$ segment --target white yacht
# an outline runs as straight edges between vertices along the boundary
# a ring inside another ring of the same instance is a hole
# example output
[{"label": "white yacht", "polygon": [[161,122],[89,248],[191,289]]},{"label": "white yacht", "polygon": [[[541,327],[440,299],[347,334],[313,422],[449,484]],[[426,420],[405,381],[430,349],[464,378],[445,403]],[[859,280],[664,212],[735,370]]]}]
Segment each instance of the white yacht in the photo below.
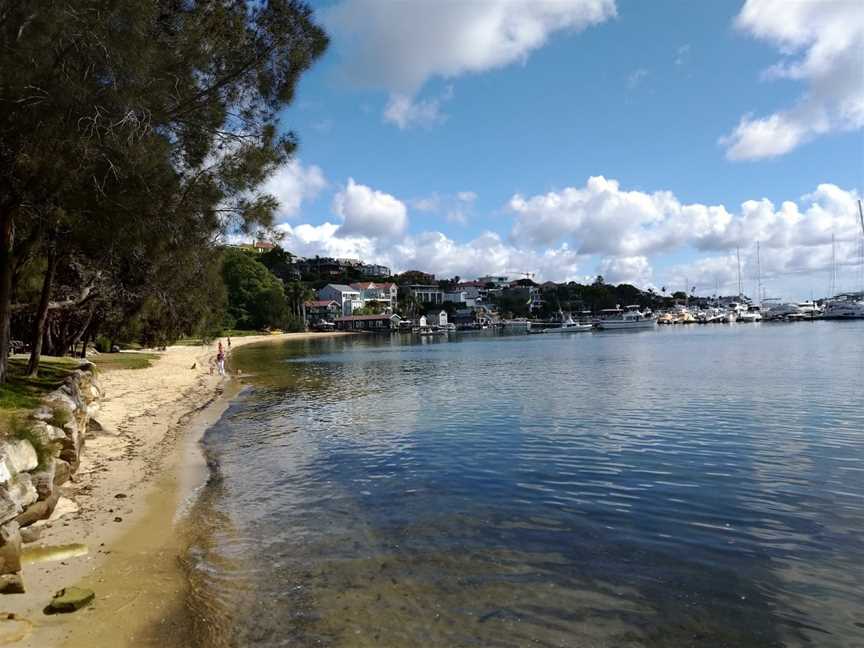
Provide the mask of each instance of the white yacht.
[{"label": "white yacht", "polygon": [[[580,332],[588,331],[592,330],[593,326],[591,323],[583,323],[575,321],[569,315],[568,318],[563,321],[559,331],[563,333]],[[554,331],[555,329],[549,329]]]},{"label": "white yacht", "polygon": [[638,306],[629,306],[624,310],[618,308],[601,310],[599,316],[594,323],[598,328],[608,330],[631,329],[639,329],[654,328],[657,322],[656,317],[648,311],[644,313],[640,311]]},{"label": "white yacht", "polygon": [[763,308],[764,312],[763,319],[768,320],[785,320],[792,316],[797,316],[801,311],[796,303],[782,302],[778,299],[772,299],[763,300]]},{"label": "white yacht", "polygon": [[750,307],[749,309],[738,312],[735,321],[746,323],[760,322],[763,318],[759,308],[757,307]]},{"label": "white yacht", "polygon": [[864,319],[864,303],[858,295],[844,294],[846,295],[839,295],[826,303],[823,314],[824,319]]},{"label": "white yacht", "polygon": [[797,304],[800,314],[806,319],[812,319],[821,316],[823,311],[821,306],[812,301],[804,301]]}]

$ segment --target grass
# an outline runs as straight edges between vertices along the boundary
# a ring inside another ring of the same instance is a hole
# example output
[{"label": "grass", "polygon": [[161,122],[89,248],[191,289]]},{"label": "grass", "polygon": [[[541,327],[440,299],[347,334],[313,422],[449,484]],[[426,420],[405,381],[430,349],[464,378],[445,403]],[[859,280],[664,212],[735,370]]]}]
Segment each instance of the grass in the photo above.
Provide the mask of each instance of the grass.
[{"label": "grass", "polygon": [[27,358],[10,358],[8,379],[5,384],[0,385],[0,434],[7,433],[15,428],[17,420],[26,416],[28,411],[36,408],[44,396],[61,385],[70,372],[80,364],[80,360],[72,358],[43,358],[37,378],[26,377]]},{"label": "grass", "polygon": [[126,370],[131,369],[142,369],[150,367],[153,361],[159,357],[158,354],[148,353],[121,353],[101,354],[95,357],[89,358],[96,366],[98,371]]}]

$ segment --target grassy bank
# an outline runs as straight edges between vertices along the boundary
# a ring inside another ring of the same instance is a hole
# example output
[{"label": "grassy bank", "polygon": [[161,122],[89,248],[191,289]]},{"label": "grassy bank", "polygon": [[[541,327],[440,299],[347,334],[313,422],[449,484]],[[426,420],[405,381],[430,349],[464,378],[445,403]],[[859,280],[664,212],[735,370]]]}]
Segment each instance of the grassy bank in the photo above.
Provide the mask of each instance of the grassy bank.
[{"label": "grassy bank", "polygon": [[[26,371],[28,359],[22,356],[10,358],[8,379],[6,383],[0,385],[0,435],[7,434],[16,427],[15,423],[37,407],[44,396],[60,386],[69,374],[83,361],[79,358],[65,357],[42,357],[38,376],[33,378],[28,376]],[[142,369],[150,366],[158,356],[150,353],[117,353],[103,354],[90,359],[100,372],[126,369]]]}]

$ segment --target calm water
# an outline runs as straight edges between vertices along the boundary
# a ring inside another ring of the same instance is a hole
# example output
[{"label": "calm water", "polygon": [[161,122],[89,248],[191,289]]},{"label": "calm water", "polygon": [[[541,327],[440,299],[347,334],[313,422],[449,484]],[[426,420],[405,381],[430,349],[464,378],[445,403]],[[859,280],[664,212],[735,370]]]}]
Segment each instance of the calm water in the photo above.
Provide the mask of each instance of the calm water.
[{"label": "calm water", "polygon": [[420,342],[405,338],[346,338],[239,349],[234,359],[251,383],[204,440],[213,475],[198,505],[199,535],[188,552],[196,630],[202,645],[437,647],[464,646],[864,646],[864,322],[678,327],[641,332],[499,337],[478,334]]}]

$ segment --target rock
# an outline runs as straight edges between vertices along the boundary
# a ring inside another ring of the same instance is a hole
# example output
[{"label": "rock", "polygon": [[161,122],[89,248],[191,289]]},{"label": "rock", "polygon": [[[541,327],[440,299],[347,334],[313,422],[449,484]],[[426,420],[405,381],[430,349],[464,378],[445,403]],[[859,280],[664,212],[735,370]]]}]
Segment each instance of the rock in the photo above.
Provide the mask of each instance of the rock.
[{"label": "rock", "polygon": [[91,416],[88,425],[88,431],[96,432],[100,432],[104,430],[102,424],[96,419]]},{"label": "rock", "polygon": [[79,506],[73,501],[64,497],[60,497],[50,517],[50,521],[54,521],[65,515],[76,513],[79,511]]},{"label": "rock", "polygon": [[116,500],[117,499],[123,499],[127,498],[127,495],[123,493],[119,493],[114,496]]},{"label": "rock", "polygon": [[49,604],[44,611],[46,614],[65,613],[73,612],[87,605],[94,600],[95,594],[92,590],[75,587],[69,587],[61,590],[56,593]]},{"label": "rock", "polygon": [[119,523],[123,521],[123,518],[119,516],[114,517],[114,521],[115,523]]},{"label": "rock", "polygon": [[21,571],[21,546],[22,542],[18,523],[14,521],[10,521],[0,527],[0,574],[11,574]]},{"label": "rock", "polygon": [[60,486],[70,479],[72,472],[70,464],[62,459],[55,459],[54,462],[55,469],[54,478],[54,486]]},{"label": "rock", "polygon": [[20,529],[20,532],[22,543],[27,544],[34,542],[40,539],[43,528],[42,526],[32,526],[32,525]]},{"label": "rock", "polygon": [[38,494],[32,480],[31,474],[25,472],[14,476],[5,484],[5,488],[8,495],[22,510],[34,502],[38,500]]},{"label": "rock", "polygon": [[50,519],[60,498],[60,489],[54,491],[52,495],[45,499],[33,503],[17,516],[15,520],[22,528],[33,524],[38,521]]},{"label": "rock", "polygon": [[0,575],[0,594],[23,594],[25,591],[22,577],[20,571],[19,573],[9,574],[4,574]]},{"label": "rock", "polygon": [[43,421],[37,421],[30,429],[32,434],[44,445],[48,445],[61,442],[66,436],[65,432],[61,429]]},{"label": "rock", "polygon": [[16,517],[22,511],[22,507],[14,500],[10,496],[6,489],[0,486],[0,524],[4,523]]},{"label": "rock", "polygon": [[28,471],[37,467],[38,463],[38,457],[32,444],[28,441],[24,439],[11,439],[0,445],[0,456],[5,457],[5,461],[11,473],[19,473]]},{"label": "rock", "polygon": [[52,460],[41,470],[31,473],[31,478],[37,493],[39,500],[43,500],[50,496],[54,490],[54,480],[56,468],[56,463]]},{"label": "rock", "polygon": [[46,422],[52,420],[54,413],[50,407],[46,405],[42,405],[34,411],[31,415],[32,418],[36,420]]}]

